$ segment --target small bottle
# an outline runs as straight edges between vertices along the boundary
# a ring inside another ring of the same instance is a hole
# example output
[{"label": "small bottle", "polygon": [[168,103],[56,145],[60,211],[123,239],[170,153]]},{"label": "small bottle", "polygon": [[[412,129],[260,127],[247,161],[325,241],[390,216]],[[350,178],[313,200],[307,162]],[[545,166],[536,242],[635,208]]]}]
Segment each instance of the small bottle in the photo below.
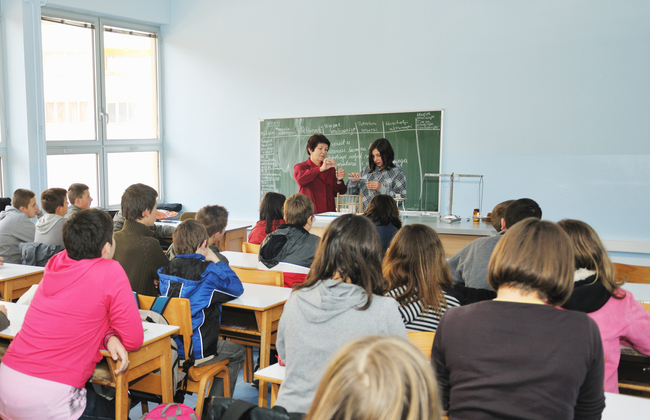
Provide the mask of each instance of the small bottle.
[{"label": "small bottle", "polygon": [[480,214],[479,209],[474,209],[473,214],[473,222],[478,223],[480,220]]}]

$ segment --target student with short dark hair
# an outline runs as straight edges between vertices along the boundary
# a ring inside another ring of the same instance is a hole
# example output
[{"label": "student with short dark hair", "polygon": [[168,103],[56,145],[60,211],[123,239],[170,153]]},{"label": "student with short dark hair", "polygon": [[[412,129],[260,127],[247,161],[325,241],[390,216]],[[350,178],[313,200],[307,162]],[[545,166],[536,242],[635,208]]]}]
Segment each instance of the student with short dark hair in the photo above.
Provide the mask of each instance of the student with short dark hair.
[{"label": "student with short dark hair", "polygon": [[280,225],[277,230],[266,237],[260,248],[259,259],[266,267],[271,268],[282,262],[299,265],[305,267],[311,266],[320,238],[315,235],[309,233],[313,222],[314,206],[312,201],[304,194],[296,193],[287,199],[284,204],[283,211],[286,224]]},{"label": "student with short dark hair", "polygon": [[399,216],[399,212],[396,201],[390,196],[386,194],[381,194],[373,197],[367,207],[364,215],[372,221],[379,233],[382,244],[383,253],[386,252],[394,236],[402,226]]},{"label": "student with short dark hair", "polygon": [[20,332],[11,343],[0,365],[0,417],[17,420],[41,418],[108,419],[115,418],[115,403],[96,394],[88,382],[98,361],[102,359],[99,349],[106,348],[114,359],[123,361],[115,374],[125,371],[129,366],[128,352],[139,349],[143,341],[142,322],[126,275],[120,264],[111,259],[116,246],[112,236],[112,221],[108,214],[97,208],[73,214],[64,225],[63,238],[66,249],[53,257],[46,266],[45,273],[27,312]]},{"label": "student with short dark hair", "polygon": [[122,266],[126,272],[133,290],[138,293],[149,296],[158,296],[157,286],[158,278],[157,270],[163,266],[169,261],[162,250],[158,241],[152,237],[154,233],[150,228],[156,220],[157,192],[149,186],[142,184],[135,184],[128,187],[122,195],[121,210],[126,219],[122,230],[114,234],[117,246],[114,257]]},{"label": "student with short dark hair", "polygon": [[[221,254],[219,247],[217,245],[225,233],[229,214],[225,207],[217,205],[208,205],[200,209],[195,216],[195,220],[202,224],[205,227],[208,234],[208,246],[221,262],[229,264],[228,258]],[[169,247],[166,253],[167,257],[171,260],[176,257],[176,247],[174,242]]]},{"label": "student with short dark hair", "polygon": [[490,219],[492,225],[495,229],[497,233],[501,232],[503,230],[504,222],[502,221],[505,217],[506,210],[510,204],[511,204],[516,200],[507,200],[496,205],[492,211]]},{"label": "student with short dark hair", "polygon": [[261,244],[268,234],[275,231],[280,225],[285,224],[283,213],[283,206],[286,198],[283,194],[272,192],[267,192],[263,198],[260,207],[260,219],[252,229],[248,237],[248,242],[255,244]]},{"label": "student with short dark hair", "polygon": [[93,199],[89,194],[89,188],[86,184],[78,183],[74,183],[69,186],[67,193],[68,199],[70,203],[67,213],[65,217],[69,217],[73,214],[83,209],[89,209]]},{"label": "student with short dark hair", "polygon": [[64,246],[62,232],[68,210],[67,190],[61,188],[51,188],[44,191],[41,195],[41,205],[46,214],[37,221],[34,242],[52,245]]},{"label": "student with short dark hair", "polygon": [[574,252],[569,237],[557,224],[529,217],[509,228],[495,248],[489,263],[488,282],[497,292],[497,299],[449,309],[437,328],[432,351],[432,359],[441,391],[443,406],[451,418],[474,418],[497,419],[513,418],[538,419],[600,419],[605,405],[604,388],[604,356],[598,326],[585,313],[556,309],[567,300],[573,290]]},{"label": "student with short dark hair", "polygon": [[[243,293],[243,287],[239,279],[229,266],[218,259],[208,246],[209,233],[203,224],[192,218],[181,223],[174,231],[173,238],[177,254],[168,264],[158,270],[161,294],[165,296],[186,298],[190,300],[193,328],[193,353],[197,365],[211,364],[226,359],[231,359],[227,366],[230,372],[230,389],[233,393],[238,375],[245,357],[245,351],[242,345],[233,342],[218,339],[220,326],[221,304],[236,298]],[[208,395],[215,396],[223,396],[223,381],[217,377]],[[185,354],[182,341],[177,339],[179,354]]]},{"label": "student with short dark hair", "polygon": [[0,256],[4,257],[4,262],[9,263],[21,264],[21,253],[19,247],[20,242],[34,242],[35,234],[35,225],[30,219],[41,216],[42,212],[36,202],[35,193],[26,189],[18,189],[14,191],[12,199],[12,205],[6,206],[5,210],[0,213]]},{"label": "student with short dark hair", "polygon": [[407,334],[394,299],[383,296],[385,284],[381,271],[381,243],[375,228],[367,217],[347,214],[335,219],[328,227],[319,246],[311,269],[304,283],[295,287],[284,307],[277,334],[277,347],[279,356],[286,365],[286,375],[281,387],[276,404],[285,408],[290,412],[306,413],[309,409],[328,361],[349,342],[368,335],[394,335],[407,340]]}]

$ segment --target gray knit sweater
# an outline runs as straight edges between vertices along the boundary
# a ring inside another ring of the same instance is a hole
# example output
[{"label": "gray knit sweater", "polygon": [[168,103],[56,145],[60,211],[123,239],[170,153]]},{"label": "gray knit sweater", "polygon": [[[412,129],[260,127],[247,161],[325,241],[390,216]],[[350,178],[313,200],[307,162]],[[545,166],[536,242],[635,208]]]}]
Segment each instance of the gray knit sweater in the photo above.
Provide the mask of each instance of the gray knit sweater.
[{"label": "gray knit sweater", "polygon": [[449,269],[453,278],[454,284],[460,284],[470,288],[493,290],[487,281],[488,265],[493,251],[505,230],[498,234],[490,237],[480,238],[471,242],[448,260]]},{"label": "gray knit sweater", "polygon": [[10,263],[21,264],[21,254],[19,248],[20,242],[34,242],[35,232],[35,224],[29,219],[27,215],[16,208],[12,206],[6,206],[5,210],[0,213],[0,254],[4,259],[4,263]]}]

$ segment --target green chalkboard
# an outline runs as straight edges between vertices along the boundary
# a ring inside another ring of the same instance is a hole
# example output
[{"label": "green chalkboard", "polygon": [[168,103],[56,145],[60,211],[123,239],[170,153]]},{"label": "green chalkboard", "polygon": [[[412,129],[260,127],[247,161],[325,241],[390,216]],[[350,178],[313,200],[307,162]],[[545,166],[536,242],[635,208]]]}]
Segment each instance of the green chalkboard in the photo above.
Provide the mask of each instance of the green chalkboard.
[{"label": "green chalkboard", "polygon": [[426,173],[439,173],[441,165],[442,110],[428,111],[288,118],[260,120],[260,151],[261,197],[268,191],[280,192],[288,197],[299,191],[293,176],[294,165],[307,159],[306,143],[309,137],[316,133],[323,133],[331,142],[328,157],[333,158],[347,173],[358,172],[368,164],[368,148],[373,141],[381,137],[389,139],[395,153],[395,162],[401,165],[407,175],[407,195],[405,204],[407,210],[416,210],[439,211],[438,179],[422,182],[422,175]]}]

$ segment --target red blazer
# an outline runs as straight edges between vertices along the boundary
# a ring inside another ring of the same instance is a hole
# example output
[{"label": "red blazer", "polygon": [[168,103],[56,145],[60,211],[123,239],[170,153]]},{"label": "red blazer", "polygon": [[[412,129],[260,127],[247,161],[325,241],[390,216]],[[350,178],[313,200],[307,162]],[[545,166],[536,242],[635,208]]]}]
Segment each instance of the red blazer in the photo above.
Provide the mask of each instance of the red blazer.
[{"label": "red blazer", "polygon": [[299,163],[294,166],[294,177],[299,187],[299,192],[308,196],[314,204],[314,213],[317,214],[336,210],[335,199],[337,193],[344,194],[347,190],[345,183],[337,183],[335,169],[331,168],[321,173],[319,165],[317,167],[309,157],[305,162]]}]

